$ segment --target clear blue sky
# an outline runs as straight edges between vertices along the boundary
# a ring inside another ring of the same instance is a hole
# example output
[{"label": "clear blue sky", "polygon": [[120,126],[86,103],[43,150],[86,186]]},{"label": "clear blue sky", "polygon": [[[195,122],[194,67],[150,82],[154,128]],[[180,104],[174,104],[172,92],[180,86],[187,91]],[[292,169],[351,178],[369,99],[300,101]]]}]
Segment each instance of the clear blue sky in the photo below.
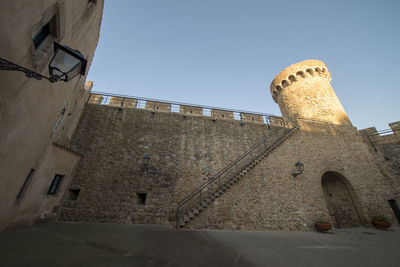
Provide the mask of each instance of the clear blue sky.
[{"label": "clear blue sky", "polygon": [[373,1],[305,1],[225,0],[106,0],[100,38],[88,79],[95,81],[93,90],[228,108],[270,113],[280,115],[279,107],[273,101],[269,92],[269,84],[279,72],[291,64],[308,59],[318,59],[325,62],[332,75],[332,86],[354,125],[359,129],[374,126],[380,129],[388,128],[387,123],[400,120],[400,14],[400,1],[379,0]]}]

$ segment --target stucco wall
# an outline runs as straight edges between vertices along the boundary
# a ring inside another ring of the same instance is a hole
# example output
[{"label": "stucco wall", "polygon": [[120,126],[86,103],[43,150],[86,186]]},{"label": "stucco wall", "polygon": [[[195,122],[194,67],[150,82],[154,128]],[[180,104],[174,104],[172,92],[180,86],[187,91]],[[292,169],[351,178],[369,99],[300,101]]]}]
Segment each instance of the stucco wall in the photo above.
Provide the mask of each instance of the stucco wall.
[{"label": "stucco wall", "polygon": [[[81,109],[91,87],[85,87],[85,76],[78,76],[67,83],[62,82],[52,83],[44,79],[40,80],[26,78],[22,72],[6,71],[0,71],[0,181],[0,193],[1,197],[0,212],[0,230],[13,225],[28,224],[41,217],[46,205],[47,197],[43,192],[49,186],[48,182],[54,174],[53,142],[68,144],[70,138],[79,119]],[[57,41],[62,44],[78,50],[85,56],[88,61],[87,73],[89,69],[99,37],[99,33],[103,7],[103,1],[97,0],[96,4],[78,0],[65,1],[48,0],[26,1],[0,1],[0,57],[48,77],[48,64],[53,54],[53,42]],[[55,27],[39,47],[35,48],[32,40],[39,30],[55,16]],[[16,203],[16,197],[31,169],[35,169],[34,176],[24,192],[25,197]],[[54,126],[64,107],[64,116],[55,130]],[[72,172],[74,165],[70,164],[68,173]]]}]

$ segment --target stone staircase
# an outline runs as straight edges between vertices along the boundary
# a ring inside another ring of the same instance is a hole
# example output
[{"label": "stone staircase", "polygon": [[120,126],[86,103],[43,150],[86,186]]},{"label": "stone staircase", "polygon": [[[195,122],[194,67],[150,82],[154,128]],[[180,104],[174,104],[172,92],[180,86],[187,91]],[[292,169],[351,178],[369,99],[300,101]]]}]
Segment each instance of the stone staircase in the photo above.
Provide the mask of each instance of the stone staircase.
[{"label": "stone staircase", "polygon": [[188,195],[178,203],[176,211],[176,229],[183,228],[194,218],[210,205],[214,200],[220,196],[243,177],[261,161],[266,157],[276,148],[292,135],[300,127],[295,119],[291,119],[284,122],[283,126],[275,129],[252,146],[248,151],[244,153],[198,188]]}]

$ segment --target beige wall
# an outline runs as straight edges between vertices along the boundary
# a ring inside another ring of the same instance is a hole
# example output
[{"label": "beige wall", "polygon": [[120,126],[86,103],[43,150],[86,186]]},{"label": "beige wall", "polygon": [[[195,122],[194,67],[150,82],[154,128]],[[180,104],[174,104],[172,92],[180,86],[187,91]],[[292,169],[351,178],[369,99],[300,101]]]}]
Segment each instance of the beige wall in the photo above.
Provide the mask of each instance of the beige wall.
[{"label": "beige wall", "polygon": [[270,88],[273,98],[279,105],[282,114],[284,118],[294,117],[309,118],[326,121],[337,124],[351,124],[340,102],[330,84],[331,79],[331,75],[324,63],[318,60],[307,60],[292,65],[280,72],[272,82]]},{"label": "beige wall", "polygon": [[[320,180],[326,172],[336,172],[344,176],[354,189],[357,199],[354,198],[363,223],[368,223],[371,215],[382,214],[388,216],[395,223],[394,215],[387,201],[394,198],[399,204],[399,182],[383,176],[368,149],[353,127],[306,121],[300,121],[300,129],[275,150],[229,190],[220,197],[199,216],[189,223],[189,227],[198,228],[227,229],[270,230],[309,230],[314,229],[313,223],[320,218],[333,223],[328,211],[327,203]],[[294,165],[298,161],[304,162],[304,173],[293,179],[293,174],[296,170]]]},{"label": "beige wall", "polygon": [[[27,79],[22,72],[0,71],[0,177],[0,193],[2,200],[0,206],[0,230],[13,225],[29,224],[40,217],[44,211],[57,204],[59,197],[55,197],[51,200],[44,193],[49,186],[55,171],[64,159],[71,163],[61,168],[68,178],[74,168],[75,160],[75,155],[68,156],[54,150],[52,143],[57,142],[67,145],[74,129],[79,119],[83,104],[91,88],[90,84],[85,88],[85,76],[79,76],[68,82],[50,83],[46,80]],[[48,0],[26,1],[2,1],[0,5],[0,57],[37,72],[48,77],[47,65],[53,53],[53,40],[78,50],[87,58],[88,62],[87,74],[98,41],[103,5],[103,1],[98,0],[96,5],[90,4],[86,1],[64,1]],[[54,16],[56,16],[56,28],[52,30],[52,34],[36,50],[33,45],[32,39],[39,29]],[[16,201],[16,197],[32,167],[36,170],[20,201]],[[54,134],[53,128],[61,112],[65,106],[65,114]]]},{"label": "beige wall", "polygon": [[[275,127],[257,123],[244,123],[231,119],[213,119],[208,116],[184,116],[180,113],[170,112],[156,112],[144,109],[123,108],[94,104],[86,104],[79,125],[76,130],[72,142],[73,147],[83,155],[71,184],[72,187],[81,189],[78,199],[74,201],[66,196],[61,219],[72,221],[112,222],[121,223],[173,223],[175,219],[174,211],[177,202],[219,171]],[[147,192],[146,206],[137,203],[137,192]],[[150,155],[148,171],[144,171],[143,155]]]}]

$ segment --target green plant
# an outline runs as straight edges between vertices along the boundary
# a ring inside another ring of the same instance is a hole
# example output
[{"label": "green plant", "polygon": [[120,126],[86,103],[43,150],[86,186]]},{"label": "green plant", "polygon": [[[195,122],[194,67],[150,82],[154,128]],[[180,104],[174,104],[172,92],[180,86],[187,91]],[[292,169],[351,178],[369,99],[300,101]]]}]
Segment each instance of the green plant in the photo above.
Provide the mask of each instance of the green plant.
[{"label": "green plant", "polygon": [[376,215],[372,217],[372,220],[375,221],[385,222],[389,222],[388,218],[386,216],[382,215]]}]

